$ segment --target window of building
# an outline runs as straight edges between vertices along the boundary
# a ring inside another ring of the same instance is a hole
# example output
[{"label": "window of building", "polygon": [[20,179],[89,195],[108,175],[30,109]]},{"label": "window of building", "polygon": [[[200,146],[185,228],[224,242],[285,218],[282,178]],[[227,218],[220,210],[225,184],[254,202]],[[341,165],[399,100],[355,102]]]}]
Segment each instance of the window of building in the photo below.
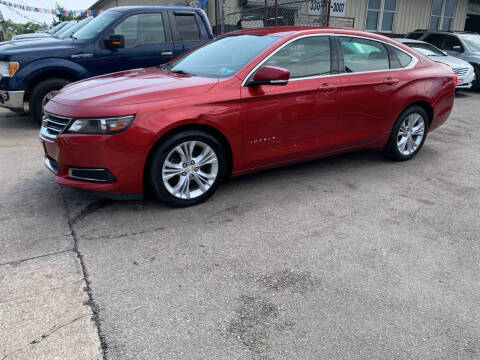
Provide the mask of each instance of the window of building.
[{"label": "window of building", "polygon": [[179,14],[175,14],[175,21],[177,30],[180,37],[180,40],[185,41],[193,41],[200,40],[200,32],[194,14],[190,15]]},{"label": "window of building", "polygon": [[331,57],[330,42],[328,36],[317,36],[313,37],[309,37],[297,40],[288,45],[273,55],[268,61],[264,63],[264,66],[274,66],[284,68],[290,70],[290,78],[298,78],[322,75],[331,73]]},{"label": "window of building", "polygon": [[450,30],[453,21],[455,6],[455,0],[432,0],[432,8],[430,20],[430,30]]},{"label": "window of building", "polygon": [[376,41],[350,37],[345,37],[341,36],[340,41],[344,60],[345,72],[350,73],[372,71],[387,70],[390,68],[389,59],[386,47],[381,43]]},{"label": "window of building", "polygon": [[369,0],[368,3],[365,28],[366,30],[384,32],[393,32],[394,19],[396,8],[396,0]]},{"label": "window of building", "polygon": [[124,20],[111,31],[109,35],[122,35],[125,39],[125,48],[132,48],[147,43],[160,43],[165,42],[165,35],[163,23],[163,18],[161,13],[151,13],[149,14],[144,14],[132,15]]}]

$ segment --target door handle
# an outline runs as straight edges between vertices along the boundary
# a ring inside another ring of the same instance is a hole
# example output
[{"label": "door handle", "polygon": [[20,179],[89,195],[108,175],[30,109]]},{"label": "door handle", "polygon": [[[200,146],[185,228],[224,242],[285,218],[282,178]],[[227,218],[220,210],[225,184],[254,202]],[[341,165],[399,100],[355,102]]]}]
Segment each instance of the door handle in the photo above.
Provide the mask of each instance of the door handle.
[{"label": "door handle", "polygon": [[171,51],[165,51],[161,52],[161,55],[164,56],[172,56],[173,54],[173,52]]},{"label": "door handle", "polygon": [[324,91],[331,92],[336,90],[337,88],[337,86],[333,84],[329,83],[324,83],[317,89],[320,91]]},{"label": "door handle", "polygon": [[384,84],[389,85],[396,85],[399,81],[398,79],[394,79],[394,78],[389,77],[387,78],[383,81]]}]

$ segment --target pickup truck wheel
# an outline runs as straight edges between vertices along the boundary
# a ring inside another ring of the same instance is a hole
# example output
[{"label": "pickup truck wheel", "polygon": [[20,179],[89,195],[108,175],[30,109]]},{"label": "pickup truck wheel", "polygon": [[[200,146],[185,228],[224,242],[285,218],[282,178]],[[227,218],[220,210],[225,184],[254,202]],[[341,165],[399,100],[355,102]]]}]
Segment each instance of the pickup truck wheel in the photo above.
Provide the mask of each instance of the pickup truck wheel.
[{"label": "pickup truck wheel", "polygon": [[471,64],[474,68],[475,75],[475,79],[472,84],[471,89],[471,90],[475,91],[479,91],[480,89],[480,67],[479,65],[475,65]]},{"label": "pickup truck wheel", "polygon": [[161,201],[173,207],[185,207],[199,204],[211,196],[223,181],[226,173],[226,157],[224,149],[218,140],[208,133],[197,130],[189,130],[174,135],[159,145],[154,152],[147,170],[147,180],[154,195]]},{"label": "pickup truck wheel", "polygon": [[43,114],[43,108],[48,101],[54,96],[56,92],[71,82],[65,79],[56,78],[52,79],[45,80],[36,85],[32,92],[30,96],[29,102],[30,108],[30,112],[32,120],[40,124],[42,120]]}]

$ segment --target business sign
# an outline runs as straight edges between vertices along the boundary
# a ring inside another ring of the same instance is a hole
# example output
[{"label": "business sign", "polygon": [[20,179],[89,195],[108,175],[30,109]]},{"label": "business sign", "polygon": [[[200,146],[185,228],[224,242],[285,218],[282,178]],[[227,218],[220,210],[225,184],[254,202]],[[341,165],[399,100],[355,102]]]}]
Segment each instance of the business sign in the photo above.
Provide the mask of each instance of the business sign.
[{"label": "business sign", "polygon": [[308,11],[308,15],[317,15],[319,16],[323,14],[324,5],[323,4],[325,0],[310,0],[309,3]]},{"label": "business sign", "polygon": [[346,15],[346,0],[332,0],[330,6],[330,16],[333,17],[345,17]]}]

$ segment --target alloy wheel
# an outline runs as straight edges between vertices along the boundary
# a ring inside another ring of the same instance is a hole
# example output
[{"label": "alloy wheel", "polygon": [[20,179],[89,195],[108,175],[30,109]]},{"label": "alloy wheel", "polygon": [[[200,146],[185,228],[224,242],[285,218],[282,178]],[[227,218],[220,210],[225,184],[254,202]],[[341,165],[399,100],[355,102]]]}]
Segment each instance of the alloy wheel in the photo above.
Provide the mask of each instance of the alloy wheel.
[{"label": "alloy wheel", "polygon": [[211,188],[218,176],[218,160],[217,155],[213,149],[205,143],[200,141],[188,141],[177,145],[174,149],[169,152],[164,161],[162,168],[162,178],[164,186],[171,195],[181,199],[194,199],[204,194]]},{"label": "alloy wheel", "polygon": [[418,113],[413,113],[406,117],[404,121],[400,127],[397,136],[397,146],[398,150],[401,154],[405,156],[409,156],[416,152],[421,144],[424,136],[425,136],[425,121],[422,115]]}]

